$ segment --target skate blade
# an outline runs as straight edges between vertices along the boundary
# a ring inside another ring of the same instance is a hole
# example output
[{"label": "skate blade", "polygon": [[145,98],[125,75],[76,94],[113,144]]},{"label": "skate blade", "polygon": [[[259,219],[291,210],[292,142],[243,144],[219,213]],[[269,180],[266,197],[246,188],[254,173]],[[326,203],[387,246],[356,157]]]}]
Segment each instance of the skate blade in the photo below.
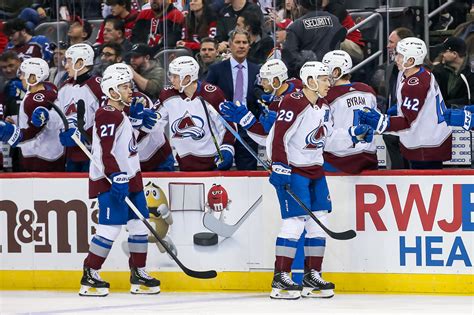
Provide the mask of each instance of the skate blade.
[{"label": "skate blade", "polygon": [[81,287],[79,293],[80,296],[97,297],[104,297],[108,295],[109,293],[109,289],[107,288],[94,288],[89,286],[81,285]]},{"label": "skate blade", "polygon": [[270,298],[274,299],[278,299],[295,300],[300,298],[301,296],[301,292],[299,291],[290,291],[274,288],[272,288],[272,291],[270,295]]},{"label": "skate blade", "polygon": [[314,288],[308,287],[303,287],[303,289],[301,295],[304,298],[330,298],[334,296],[334,292],[332,289],[326,290],[315,290]]},{"label": "skate blade", "polygon": [[153,287],[149,287],[142,285],[138,285],[132,284],[131,287],[130,292],[133,294],[139,294],[148,295],[159,294],[160,292],[160,286]]}]

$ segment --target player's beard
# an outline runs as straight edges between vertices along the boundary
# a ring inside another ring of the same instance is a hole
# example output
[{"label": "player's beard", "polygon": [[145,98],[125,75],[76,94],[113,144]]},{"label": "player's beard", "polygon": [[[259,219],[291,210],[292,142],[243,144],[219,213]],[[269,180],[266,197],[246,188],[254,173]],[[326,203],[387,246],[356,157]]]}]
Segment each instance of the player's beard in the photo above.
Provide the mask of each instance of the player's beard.
[{"label": "player's beard", "polygon": [[156,16],[162,16],[164,11],[165,11],[165,4],[161,5],[155,4],[156,5],[152,5],[151,7]]}]

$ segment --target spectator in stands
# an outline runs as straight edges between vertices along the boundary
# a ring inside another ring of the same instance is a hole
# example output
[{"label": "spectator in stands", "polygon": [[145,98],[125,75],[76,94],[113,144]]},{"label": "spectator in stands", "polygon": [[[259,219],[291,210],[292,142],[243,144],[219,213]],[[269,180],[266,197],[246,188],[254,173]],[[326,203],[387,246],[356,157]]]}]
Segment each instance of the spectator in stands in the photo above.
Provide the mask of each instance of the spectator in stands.
[{"label": "spectator in stands", "polygon": [[222,61],[222,57],[218,53],[218,43],[216,39],[208,37],[206,37],[201,40],[200,52],[196,55],[196,59],[198,63],[200,68],[199,73],[199,79],[205,81],[206,81],[208,73],[209,66],[216,63]]},{"label": "spectator in stands", "polygon": [[257,64],[264,64],[271,52],[274,47],[273,39],[265,34],[262,34],[262,26],[260,16],[261,18],[260,12],[252,11],[246,11],[241,14],[237,19],[236,27],[243,30],[247,31],[250,35],[250,49],[247,58],[250,62]]},{"label": "spectator in stands", "polygon": [[12,49],[16,51],[21,60],[32,57],[42,58],[48,62],[52,60],[52,52],[49,47],[50,47],[49,40],[43,35],[33,36],[31,30],[28,29],[24,20],[17,18],[12,20],[7,21],[4,26],[4,33],[8,36],[10,41],[8,44],[6,49]]},{"label": "spectator in stands", "polygon": [[216,38],[219,42],[219,53],[226,53],[229,47],[229,43],[227,41],[229,36],[228,35],[236,26],[237,22],[237,18],[245,12],[251,11],[256,12],[259,16],[263,23],[263,15],[259,7],[254,3],[250,1],[246,0],[230,0],[230,3],[220,12],[220,16],[217,22],[217,31]]},{"label": "spectator in stands", "polygon": [[117,43],[122,47],[122,51],[126,52],[131,50],[133,45],[130,41],[125,38],[125,22],[114,17],[112,17],[105,19],[104,34],[103,39],[106,44],[113,43]]},{"label": "spectator in stands", "polygon": [[54,48],[53,61],[54,66],[50,68],[49,80],[47,81],[53,82],[56,87],[60,87],[65,80],[66,80],[68,76],[66,71],[63,65],[65,61],[65,53],[68,47],[67,43],[60,41],[58,45]]},{"label": "spectator in stands", "polygon": [[284,3],[284,7],[280,10],[277,12],[278,19],[274,19],[276,23],[277,22],[280,22],[285,19],[290,19],[292,22],[303,15],[302,13],[303,9],[296,0],[285,0]]},{"label": "spectator in stands", "polygon": [[150,53],[151,48],[144,44],[135,44],[130,52],[130,64],[133,70],[133,79],[139,90],[155,101],[159,95],[164,86],[165,78],[165,73],[163,68],[155,60],[151,60]]},{"label": "spectator in stands", "polygon": [[120,45],[116,43],[106,43],[101,46],[100,57],[99,55],[100,61],[97,67],[96,74],[101,77],[105,69],[109,66],[113,64],[122,62],[124,53]]},{"label": "spectator in stands", "polygon": [[[255,83],[259,69],[258,65],[248,61],[247,57],[250,47],[250,34],[243,30],[236,29],[230,33],[229,41],[230,45],[231,55],[230,59],[221,62],[210,66],[208,75],[207,82],[219,86],[224,93],[227,100],[232,100],[235,104],[238,100],[241,104],[245,104],[255,117],[259,117],[261,112],[258,107],[256,97],[254,94]],[[235,150],[235,163],[238,170],[255,170],[257,167],[257,162],[253,156],[237,141],[234,146]],[[245,130],[239,126],[239,133],[244,140],[250,145],[256,153],[258,149],[258,145],[250,138]]]},{"label": "spectator in stands", "polygon": [[92,28],[91,24],[87,21],[82,19],[78,16],[76,16],[75,21],[72,22],[70,26],[67,34],[69,43],[71,46],[75,44],[84,43],[91,45],[93,45],[88,41],[92,33]]},{"label": "spectator in stands", "polygon": [[216,33],[217,17],[212,10],[211,10],[207,0],[190,0],[190,12],[187,14],[183,31],[183,38],[175,44],[178,47],[185,47],[192,50],[195,53],[199,52],[200,46],[200,40],[205,37],[215,38]]},{"label": "spectator in stands", "polygon": [[[389,58],[389,61],[377,69],[372,78],[371,85],[376,91],[378,98],[378,106],[381,111],[389,115],[394,115],[396,112],[397,87],[399,70],[394,61],[396,45],[401,40],[408,37],[413,37],[414,33],[409,28],[400,27],[391,32],[388,38],[387,45],[387,50]],[[401,154],[399,142],[399,137],[396,135],[383,134],[383,139],[386,145],[387,157],[387,168],[394,169],[405,169],[409,168],[408,162]]]},{"label": "spectator in stands", "polygon": [[8,43],[8,38],[3,31],[4,26],[4,22],[0,20],[0,53],[2,53],[6,47]]},{"label": "spectator in stands", "polygon": [[[136,20],[138,15],[138,11],[131,9],[131,5],[130,0],[106,0],[106,4],[110,7],[111,11],[111,15],[107,16],[106,19],[113,17],[124,22],[124,36],[127,40],[131,40],[132,31],[135,25]],[[104,35],[105,21],[101,24],[96,40],[96,44],[102,45],[104,42]]]},{"label": "spectator in stands", "polygon": [[[351,57],[355,63],[359,63],[364,59],[364,55],[363,51],[364,43],[362,40],[362,33],[358,30],[356,30],[348,34],[347,33],[345,40],[341,42],[340,48],[348,53]],[[345,8],[345,0],[323,0],[322,3],[323,10],[324,10],[338,17],[339,20],[343,27],[347,30],[351,28],[356,24]]]},{"label": "spectator in stands", "polygon": [[295,77],[299,75],[300,68],[307,60],[320,60],[328,52],[339,48],[340,44],[344,39],[346,34],[346,30],[340,23],[337,17],[327,12],[314,10],[321,7],[321,0],[302,0],[301,4],[307,13],[292,23],[287,29],[287,36],[285,44],[282,51],[282,58],[288,68],[290,78]]},{"label": "spectator in stands", "polygon": [[[7,79],[3,92],[4,99],[3,102],[3,116],[7,122],[16,123],[21,102],[26,94],[26,87],[24,87],[21,81],[17,76],[18,70],[22,61],[14,50],[6,50],[0,56],[0,71],[4,78]],[[20,150],[17,148],[10,148],[10,156],[12,160],[12,170],[16,172],[20,171]]]},{"label": "spectator in stands", "polygon": [[[175,47],[177,42],[182,38],[182,28],[184,24],[184,15],[170,3],[164,0],[150,0],[150,9],[148,9],[141,11],[137,18],[136,25],[132,32],[132,43],[145,43],[154,48],[155,51],[165,48]],[[166,23],[166,42],[162,39],[164,32],[164,23]]]},{"label": "spectator in stands", "polygon": [[469,64],[467,64],[468,59],[466,55],[466,44],[462,39],[455,37],[449,37],[443,44],[442,63],[435,66],[433,72],[438,83],[447,107],[463,107],[466,105],[474,104],[474,73],[471,72],[471,68]]},{"label": "spectator in stands", "polygon": [[282,59],[282,53],[283,46],[286,40],[286,33],[287,35],[286,29],[293,23],[292,20],[288,19],[284,19],[279,22],[275,23],[276,27],[275,38],[276,42],[274,47],[272,51],[270,53],[268,58],[266,59]]}]

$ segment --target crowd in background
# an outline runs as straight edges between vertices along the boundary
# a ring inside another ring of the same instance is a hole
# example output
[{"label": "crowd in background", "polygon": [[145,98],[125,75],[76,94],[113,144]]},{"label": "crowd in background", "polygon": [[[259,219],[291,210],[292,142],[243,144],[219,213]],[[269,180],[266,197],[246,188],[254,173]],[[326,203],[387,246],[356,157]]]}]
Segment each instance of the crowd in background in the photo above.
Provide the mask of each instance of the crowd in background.
[{"label": "crowd in background", "polygon": [[[59,1],[59,8],[56,1],[17,0],[4,2],[0,7],[0,66],[0,89],[1,119],[15,123],[19,107],[27,91],[17,74],[21,62],[27,58],[38,57],[48,62],[50,67],[49,81],[60,89],[71,76],[64,68],[66,50],[72,45],[82,43],[90,45],[94,48],[94,64],[89,68],[92,75],[101,77],[106,67],[123,61],[132,67],[135,88],[155,102],[168,82],[167,65],[176,55],[190,55],[199,63],[199,79],[218,86],[229,100],[235,99],[235,92],[231,86],[234,73],[227,73],[219,66],[227,60],[245,61],[243,97],[249,110],[258,118],[261,112],[258,102],[262,95],[257,85],[258,68],[271,58],[283,59],[291,76],[298,77],[300,67],[309,60],[321,60],[324,54],[339,47],[350,55],[355,65],[371,55],[363,31],[346,32],[357,23],[348,10],[350,5],[343,0],[282,0],[275,2],[264,0],[254,2],[250,0],[194,0],[170,3],[163,0],[150,0],[148,4],[137,0],[117,0]],[[425,60],[425,65],[435,76],[448,108],[460,108],[474,103],[474,24],[472,18],[474,6],[470,1],[459,1],[442,12],[431,25],[431,31],[449,31],[441,43],[430,48],[431,60]],[[395,101],[398,71],[393,61],[396,44],[405,37],[420,36],[409,25],[391,30],[386,45],[388,60],[382,65],[365,67],[358,73],[353,73],[353,78],[368,84],[376,91],[379,111],[394,116],[393,106]],[[58,42],[41,34],[41,24],[58,20],[68,22],[67,40]],[[407,162],[401,156],[397,136],[383,135],[392,168],[408,168]],[[237,169],[257,170],[257,163],[240,144],[235,143],[235,164]],[[21,171],[21,149],[13,148],[5,154],[11,157],[13,171]],[[314,32],[308,33],[303,18],[314,17]],[[317,20],[316,8],[329,14],[331,20]],[[238,132],[256,150],[259,146],[247,136],[244,130]],[[235,30],[243,31],[246,36],[229,36]],[[445,1],[431,1],[429,5],[435,8]],[[100,25],[92,25],[90,20],[104,19]],[[331,28],[318,29],[323,23],[331,23]]]}]

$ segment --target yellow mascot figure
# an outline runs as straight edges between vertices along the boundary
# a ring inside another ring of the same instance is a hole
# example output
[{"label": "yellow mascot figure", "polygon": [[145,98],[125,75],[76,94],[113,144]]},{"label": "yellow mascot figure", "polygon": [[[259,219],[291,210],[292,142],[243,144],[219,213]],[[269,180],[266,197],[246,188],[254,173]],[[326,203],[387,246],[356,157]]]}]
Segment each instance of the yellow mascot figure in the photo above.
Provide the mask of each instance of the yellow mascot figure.
[{"label": "yellow mascot figure", "polygon": [[[167,235],[170,226],[173,222],[171,211],[169,210],[167,198],[161,188],[149,181],[144,188],[145,197],[150,214],[149,222],[154,226],[160,238],[165,242],[175,255],[177,255],[177,250],[172,240]],[[165,250],[153,235],[149,235],[148,240],[149,243],[155,243],[162,254]]]}]

